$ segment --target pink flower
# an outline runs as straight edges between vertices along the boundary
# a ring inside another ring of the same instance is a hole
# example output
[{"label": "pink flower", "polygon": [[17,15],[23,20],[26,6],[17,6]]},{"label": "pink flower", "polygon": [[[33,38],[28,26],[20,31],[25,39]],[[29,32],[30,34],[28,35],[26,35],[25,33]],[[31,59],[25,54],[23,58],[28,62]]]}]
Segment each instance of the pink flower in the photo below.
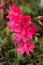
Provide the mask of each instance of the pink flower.
[{"label": "pink flower", "polygon": [[4,9],[5,8],[5,4],[1,4],[3,5],[0,5],[0,9]]},{"label": "pink flower", "polygon": [[39,21],[40,20],[43,20],[43,16],[38,16]]},{"label": "pink flower", "polygon": [[22,16],[22,12],[19,7],[16,6],[16,5],[13,5],[9,6],[8,14],[7,19],[8,17],[11,21],[15,21],[15,22],[19,20],[19,16],[20,18]]},{"label": "pink flower", "polygon": [[25,26],[21,27],[21,32],[15,33],[14,36],[14,40],[17,42],[22,39],[23,41],[27,41],[28,39],[32,39],[33,35],[36,33],[37,29],[34,24],[33,26],[32,24],[34,23],[31,23],[29,27],[23,27]]},{"label": "pink flower", "polygon": [[8,21],[7,24],[11,32],[20,32],[21,31],[21,27],[19,23],[12,21]]},{"label": "pink flower", "polygon": [[26,41],[29,39],[32,39],[32,33],[27,31],[26,29],[26,31],[24,30],[21,32],[15,33],[14,36],[14,40],[17,42],[21,40]]},{"label": "pink flower", "polygon": [[32,53],[33,51],[33,50],[36,46],[31,42],[23,42],[19,44],[17,50],[20,54],[24,54],[25,51],[27,55],[29,55],[31,51]]},{"label": "pink flower", "polygon": [[[13,20],[14,21],[9,20],[11,21],[7,22],[8,27],[9,27],[12,32],[22,32],[20,31],[24,28],[23,27],[29,26],[30,22],[31,24],[31,20],[30,16],[22,16],[22,18],[21,16],[17,22]],[[16,18],[16,20],[17,20],[17,19]]]}]

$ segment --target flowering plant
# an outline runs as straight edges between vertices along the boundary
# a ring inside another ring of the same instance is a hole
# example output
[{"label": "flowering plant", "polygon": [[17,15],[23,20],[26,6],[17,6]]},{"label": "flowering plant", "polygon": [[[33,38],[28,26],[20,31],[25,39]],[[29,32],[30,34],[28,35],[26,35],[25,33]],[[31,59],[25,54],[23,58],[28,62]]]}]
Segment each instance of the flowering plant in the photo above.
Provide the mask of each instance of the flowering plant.
[{"label": "flowering plant", "polygon": [[37,29],[34,23],[31,22],[31,17],[27,15],[25,16],[24,17],[22,10],[21,12],[20,8],[15,5],[11,5],[13,6],[9,6],[8,14],[7,18],[9,18],[9,21],[7,22],[8,28],[9,26],[10,31],[14,33],[14,40],[18,43],[21,39],[22,41],[23,42],[18,44],[17,52],[20,52],[20,54],[24,54],[25,51],[27,55],[31,54],[29,53],[34,51],[32,50],[37,47],[31,42],[28,41],[32,40],[33,36],[37,31]]},{"label": "flowering plant", "polygon": [[[43,11],[40,6],[40,9],[37,2],[39,0],[34,1],[36,0],[30,0],[32,1],[28,0],[30,1],[26,0],[8,0],[4,1],[6,0],[1,0],[0,11],[1,16],[0,14],[1,19],[0,17],[1,21],[0,19],[1,23],[0,21],[0,65],[41,65],[42,64],[43,65],[41,62],[43,62],[40,60],[43,60]],[[8,8],[9,6],[9,10]],[[5,2],[2,2],[3,1]]]}]

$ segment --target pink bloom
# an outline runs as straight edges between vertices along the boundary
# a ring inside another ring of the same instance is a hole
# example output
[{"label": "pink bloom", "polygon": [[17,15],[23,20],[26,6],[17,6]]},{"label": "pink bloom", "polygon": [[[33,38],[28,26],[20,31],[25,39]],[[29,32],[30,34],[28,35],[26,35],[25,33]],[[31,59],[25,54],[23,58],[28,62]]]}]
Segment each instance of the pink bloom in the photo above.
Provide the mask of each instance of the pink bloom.
[{"label": "pink bloom", "polygon": [[14,36],[14,40],[17,42],[21,40],[26,41],[29,39],[32,39],[32,33],[26,30],[27,31],[23,30],[22,32],[15,33]]},{"label": "pink bloom", "polygon": [[39,21],[40,20],[43,20],[43,16],[38,16]]},{"label": "pink bloom", "polygon": [[[30,16],[22,16],[22,18],[21,16],[17,22],[13,20],[14,21],[9,20],[11,21],[7,22],[8,27],[9,27],[12,32],[20,32],[23,28],[24,27],[29,26],[30,22],[31,24],[31,20]],[[17,20],[17,19],[16,18],[16,20]]]},{"label": "pink bloom", "polygon": [[28,27],[21,27],[21,32],[15,33],[14,36],[14,40],[17,42],[22,39],[23,41],[27,41],[28,39],[32,39],[32,36],[36,33],[37,29],[36,29],[35,25],[31,25],[34,23],[30,24],[30,26]]},{"label": "pink bloom", "polygon": [[13,6],[9,6],[8,14],[7,19],[8,17],[11,21],[15,21],[15,22],[19,20],[19,16],[20,18],[22,16],[22,12],[19,7],[15,6],[17,5],[11,5]]},{"label": "pink bloom", "polygon": [[24,54],[25,51],[27,55],[29,55],[31,51],[32,53],[33,51],[33,50],[36,46],[31,42],[22,42],[22,43],[18,45],[18,49],[17,50],[20,54]]},{"label": "pink bloom", "polygon": [[21,31],[21,27],[19,23],[12,21],[8,21],[7,24],[11,32],[20,32]]},{"label": "pink bloom", "polygon": [[0,9],[4,9],[5,8],[5,4],[1,4],[3,5],[0,5]]}]

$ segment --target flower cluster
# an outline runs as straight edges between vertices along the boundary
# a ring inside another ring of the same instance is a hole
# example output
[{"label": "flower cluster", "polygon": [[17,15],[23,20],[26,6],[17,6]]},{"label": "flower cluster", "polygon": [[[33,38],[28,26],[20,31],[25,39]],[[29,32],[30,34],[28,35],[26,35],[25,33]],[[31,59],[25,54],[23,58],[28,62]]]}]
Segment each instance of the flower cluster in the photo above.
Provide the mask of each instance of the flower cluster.
[{"label": "flower cluster", "polygon": [[23,13],[20,9],[20,8],[15,5],[11,5],[13,6],[9,6],[8,14],[7,18],[9,18],[9,22],[8,20],[7,24],[11,32],[14,32],[14,39],[16,42],[20,42],[18,41],[22,40],[22,42],[18,44],[18,46],[17,51],[21,53],[22,54],[24,54],[25,51],[27,55],[29,55],[31,51],[32,52],[34,51],[32,50],[36,47],[32,42],[28,41],[32,39],[34,34],[36,33],[37,29],[34,23],[31,22],[31,17],[27,15],[25,16],[23,16]]}]

